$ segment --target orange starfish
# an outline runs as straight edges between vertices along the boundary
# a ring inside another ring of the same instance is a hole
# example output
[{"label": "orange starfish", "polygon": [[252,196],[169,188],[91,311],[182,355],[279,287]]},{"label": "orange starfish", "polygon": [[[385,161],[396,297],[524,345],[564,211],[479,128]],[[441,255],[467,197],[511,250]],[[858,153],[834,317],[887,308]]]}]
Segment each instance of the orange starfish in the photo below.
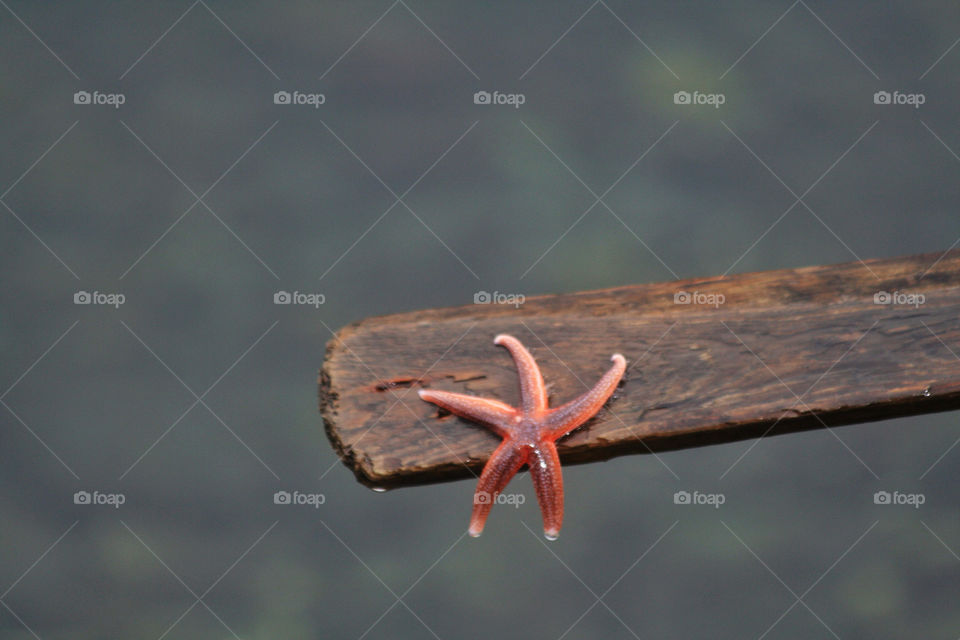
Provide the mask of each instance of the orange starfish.
[{"label": "orange starfish", "polygon": [[546,539],[554,540],[558,537],[563,517],[563,487],[561,469],[555,441],[577,428],[597,413],[615,390],[626,368],[625,358],[619,352],[610,358],[615,363],[592,389],[575,399],[555,409],[548,408],[547,393],[541,372],[530,352],[513,336],[502,334],[495,338],[494,343],[508,348],[517,366],[521,393],[521,408],[515,408],[497,400],[442,391],[419,390],[419,398],[437,405],[463,418],[483,424],[504,439],[483,468],[475,493],[469,533],[473,538],[480,535],[493,504],[499,494],[524,464],[528,465],[542,514]]}]

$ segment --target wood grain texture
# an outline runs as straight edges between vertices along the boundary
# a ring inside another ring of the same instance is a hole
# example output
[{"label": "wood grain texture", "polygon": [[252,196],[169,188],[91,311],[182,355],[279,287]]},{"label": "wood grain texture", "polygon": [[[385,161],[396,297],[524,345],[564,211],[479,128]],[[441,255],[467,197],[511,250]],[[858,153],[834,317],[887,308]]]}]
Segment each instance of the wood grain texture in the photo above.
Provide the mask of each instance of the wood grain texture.
[{"label": "wood grain texture", "polygon": [[[960,249],[945,253],[624,287],[589,292],[528,298],[522,306],[478,304],[369,318],[341,329],[329,343],[319,381],[321,412],[331,444],[364,485],[387,488],[455,479],[477,474],[500,440],[484,428],[446,414],[418,398],[416,390],[427,387],[496,398],[515,406],[519,399],[518,380],[510,354],[491,342],[498,333],[514,334],[532,351],[543,371],[553,407],[580,394],[603,374],[614,351],[625,354],[629,368],[615,396],[600,414],[557,444],[563,463],[598,461],[624,454],[666,450],[949,409],[960,407]],[[675,293],[722,294],[723,304],[676,304]],[[923,296],[923,304],[876,304],[876,293]]]}]

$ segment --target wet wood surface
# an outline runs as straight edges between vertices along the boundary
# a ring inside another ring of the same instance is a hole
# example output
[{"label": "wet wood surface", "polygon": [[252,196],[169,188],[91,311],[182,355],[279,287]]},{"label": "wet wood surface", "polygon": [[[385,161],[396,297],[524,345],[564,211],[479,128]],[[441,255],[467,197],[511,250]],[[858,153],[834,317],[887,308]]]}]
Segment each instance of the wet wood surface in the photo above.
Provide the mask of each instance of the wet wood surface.
[{"label": "wet wood surface", "polygon": [[916,256],[621,287],[588,292],[527,298],[522,304],[476,304],[369,318],[341,329],[329,342],[319,380],[320,410],[328,437],[341,458],[363,484],[385,488],[450,480],[477,474],[500,440],[484,428],[443,412],[418,398],[417,389],[432,388],[496,398],[515,406],[519,396],[517,374],[507,350],[493,345],[494,335],[507,332],[519,338],[537,358],[549,388],[551,406],[557,406],[591,387],[609,366],[612,352],[625,354],[629,368],[614,397],[596,417],[557,443],[564,464],[598,461],[625,454],[644,453],[960,408],[960,250]]}]

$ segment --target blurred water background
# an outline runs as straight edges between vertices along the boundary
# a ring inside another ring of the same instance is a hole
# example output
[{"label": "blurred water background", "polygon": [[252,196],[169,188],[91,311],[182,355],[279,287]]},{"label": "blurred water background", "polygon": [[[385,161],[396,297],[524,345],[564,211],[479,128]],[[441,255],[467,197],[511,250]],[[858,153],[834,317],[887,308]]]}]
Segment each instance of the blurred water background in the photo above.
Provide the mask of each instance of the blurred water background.
[{"label": "blurred water background", "polygon": [[[702,2],[452,3],[420,1],[333,3],[113,3],[5,1],[0,9],[0,263],[0,400],[0,635],[5,638],[171,638],[790,637],[956,638],[960,633],[960,533],[956,412],[650,456],[635,456],[566,469],[567,516],[562,539],[546,547],[528,477],[511,484],[531,497],[521,508],[495,508],[482,539],[464,539],[473,481],[373,493],[335,460],[317,413],[316,376],[331,329],[373,314],[470,303],[477,291],[536,294],[946,250],[960,237],[960,119],[960,8],[954,3]],[[720,509],[673,504],[682,489],[725,495]],[[924,494],[921,508],[873,504],[877,490]],[[280,290],[323,293],[321,307],[272,304]],[[324,494],[320,507],[273,504],[275,491]],[[79,291],[123,294],[121,306],[73,304]],[[82,491],[124,495],[121,506],[74,504]],[[523,105],[474,103],[483,91],[523,95]],[[276,93],[323,94],[323,104],[286,104]],[[677,95],[723,95],[723,104],[685,104]]]}]

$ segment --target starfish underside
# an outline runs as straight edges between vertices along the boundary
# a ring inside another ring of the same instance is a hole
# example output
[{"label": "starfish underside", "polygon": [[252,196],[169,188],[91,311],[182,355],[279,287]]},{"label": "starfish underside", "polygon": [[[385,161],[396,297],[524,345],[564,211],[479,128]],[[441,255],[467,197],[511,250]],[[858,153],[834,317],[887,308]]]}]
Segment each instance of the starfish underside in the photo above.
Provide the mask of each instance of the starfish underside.
[{"label": "starfish underside", "polygon": [[528,465],[542,514],[545,536],[552,540],[558,537],[563,517],[563,486],[561,468],[555,442],[584,423],[597,413],[615,390],[626,368],[626,361],[620,353],[610,357],[614,364],[592,389],[573,400],[553,409],[549,408],[546,388],[539,368],[530,352],[514,337],[502,333],[495,338],[494,343],[507,348],[516,362],[521,392],[521,407],[515,408],[497,400],[449,392],[425,389],[419,391],[419,397],[463,418],[482,424],[504,439],[483,468],[476,490],[469,530],[470,536],[479,537],[495,499],[524,464]]}]

